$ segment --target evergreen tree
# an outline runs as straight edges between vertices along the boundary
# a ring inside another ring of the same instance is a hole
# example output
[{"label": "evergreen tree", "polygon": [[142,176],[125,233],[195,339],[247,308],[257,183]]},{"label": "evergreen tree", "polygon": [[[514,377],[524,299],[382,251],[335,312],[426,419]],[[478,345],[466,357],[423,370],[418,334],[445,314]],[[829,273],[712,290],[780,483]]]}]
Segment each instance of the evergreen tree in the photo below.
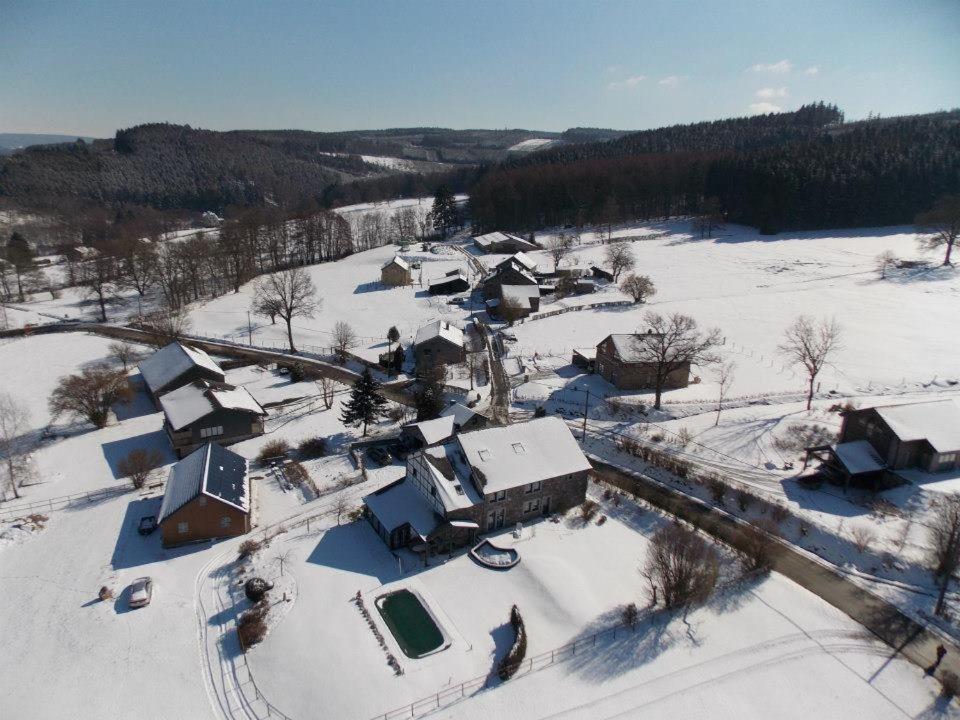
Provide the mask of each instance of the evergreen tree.
[{"label": "evergreen tree", "polygon": [[417,412],[417,422],[435,419],[445,407],[444,391],[441,383],[446,377],[446,370],[442,363],[428,367],[420,371],[419,384],[415,394],[415,404]]},{"label": "evergreen tree", "polygon": [[393,357],[393,365],[395,372],[399,373],[402,370],[406,354],[404,348],[398,344],[398,347],[394,350]]},{"label": "evergreen tree", "polygon": [[363,437],[367,435],[367,426],[383,415],[383,408],[387,401],[380,392],[381,385],[372,375],[369,368],[365,368],[362,374],[353,385],[350,398],[345,404],[340,418],[343,423],[355,427],[362,424],[363,430]]},{"label": "evergreen tree", "polygon": [[17,232],[13,232],[8,242],[6,254],[9,261],[14,267],[17,281],[18,297],[20,302],[24,302],[24,294],[22,278],[23,274],[29,270],[33,262],[33,253],[28,242],[24,236]]},{"label": "evergreen tree", "polygon": [[435,230],[441,233],[444,240],[451,229],[459,224],[459,213],[453,193],[448,186],[444,184],[438,187],[435,194],[432,212]]}]

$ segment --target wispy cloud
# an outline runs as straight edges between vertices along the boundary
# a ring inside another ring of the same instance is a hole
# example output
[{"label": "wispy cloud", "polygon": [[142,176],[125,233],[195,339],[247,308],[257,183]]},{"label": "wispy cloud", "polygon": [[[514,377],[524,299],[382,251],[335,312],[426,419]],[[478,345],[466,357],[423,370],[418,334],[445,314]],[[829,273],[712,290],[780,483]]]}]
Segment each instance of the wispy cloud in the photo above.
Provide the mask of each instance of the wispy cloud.
[{"label": "wispy cloud", "polygon": [[619,80],[610,82],[607,87],[612,90],[626,89],[635,87],[647,79],[645,75],[637,75]]},{"label": "wispy cloud", "polygon": [[753,114],[758,114],[777,113],[782,111],[781,107],[769,102],[762,101],[749,104],[749,111]]},{"label": "wispy cloud", "polygon": [[786,87],[772,88],[760,88],[756,93],[756,97],[760,99],[765,99],[784,98],[788,97],[788,92]]},{"label": "wispy cloud", "polygon": [[659,80],[658,83],[659,85],[671,87],[676,86],[682,82],[683,80],[687,79],[687,76],[670,75]]},{"label": "wispy cloud", "polygon": [[809,66],[803,73],[810,76],[816,76],[819,72],[819,66]]},{"label": "wispy cloud", "polygon": [[616,74],[622,71],[622,65],[612,65],[606,68],[607,73],[612,74]]},{"label": "wispy cloud", "polygon": [[749,70],[756,73],[783,74],[789,74],[793,68],[793,63],[786,59],[774,63],[766,64],[760,63],[752,65]]}]

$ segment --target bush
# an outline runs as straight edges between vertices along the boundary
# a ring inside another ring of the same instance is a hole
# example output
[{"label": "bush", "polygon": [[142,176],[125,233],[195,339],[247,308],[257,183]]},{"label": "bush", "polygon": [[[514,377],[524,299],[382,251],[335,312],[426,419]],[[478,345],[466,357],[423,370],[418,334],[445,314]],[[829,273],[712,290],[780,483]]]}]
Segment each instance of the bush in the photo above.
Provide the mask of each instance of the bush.
[{"label": "bush", "polygon": [[533,418],[542,418],[546,416],[546,408],[542,405],[540,405],[535,408]]},{"label": "bush", "polygon": [[597,502],[587,499],[581,505],[579,509],[581,517],[585,524],[590,522],[596,513],[599,507]]},{"label": "bush", "polygon": [[260,642],[265,636],[267,631],[267,627],[264,619],[266,614],[267,607],[265,603],[259,603],[246,612],[241,616],[237,626],[237,631],[241,646],[244,650]]},{"label": "bush", "polygon": [[719,556],[714,547],[702,539],[696,532],[688,529],[677,523],[659,529],[652,537],[644,574],[650,581],[653,598],[656,603],[658,590],[662,593],[662,601],[667,609],[687,606],[708,600],[714,589],[719,575]]},{"label": "bush", "polygon": [[718,478],[711,478],[708,483],[708,487],[711,497],[717,505],[723,506],[725,497],[728,487],[725,482],[724,482]]},{"label": "bush", "polygon": [[650,435],[650,440],[657,443],[661,442],[663,439],[663,434],[661,433],[654,433]]},{"label": "bush", "polygon": [[751,493],[743,489],[739,489],[736,494],[736,501],[741,512],[746,512],[748,508],[752,505],[755,499]]},{"label": "bush", "polygon": [[511,608],[510,623],[515,633],[515,639],[509,651],[501,660],[498,665],[498,675],[502,681],[508,680],[516,674],[520,667],[526,654],[527,640],[524,622],[516,605]]},{"label": "bush", "polygon": [[299,462],[292,462],[283,467],[285,477],[292,485],[299,486],[305,483],[310,485],[310,477],[305,467]]},{"label": "bush", "polygon": [[777,529],[771,522],[762,522],[752,526],[742,529],[743,544],[738,549],[739,556],[742,568],[745,573],[765,573],[772,569],[773,561],[773,551],[776,541],[772,536],[778,534]]},{"label": "bush", "polygon": [[327,454],[327,438],[320,436],[315,437],[302,440],[299,444],[297,450],[299,457],[303,459],[322,457]]},{"label": "bush", "polygon": [[607,516],[605,515],[601,515],[598,519],[596,524],[601,527],[607,520]]},{"label": "bush", "polygon": [[789,509],[782,505],[776,504],[771,511],[771,518],[778,526],[790,517],[790,513]]},{"label": "bush", "polygon": [[630,603],[622,606],[621,615],[622,623],[633,630],[639,621],[639,611],[637,605],[634,603]]},{"label": "bush", "polygon": [[837,440],[837,432],[819,424],[807,425],[803,423],[791,423],[780,437],[776,437],[773,442],[774,447],[783,452],[800,452],[806,448],[830,444]]},{"label": "bush", "polygon": [[676,434],[676,444],[680,447],[686,447],[693,440],[693,436],[690,430],[683,426]]},{"label": "bush", "polygon": [[162,462],[162,456],[159,451],[152,449],[136,448],[118,462],[117,468],[121,475],[129,478],[135,489],[142,489],[150,475]]},{"label": "bush", "polygon": [[945,698],[949,699],[955,697],[960,691],[960,679],[953,671],[945,670],[940,674],[941,691],[941,695]]},{"label": "bush", "polygon": [[872,528],[864,526],[856,526],[851,532],[852,541],[858,552],[862,554],[868,550],[876,539],[876,535]]},{"label": "bush", "polygon": [[112,589],[107,586],[102,586],[99,591],[98,596],[100,600],[104,602],[113,598],[114,596]]},{"label": "bush", "polygon": [[261,544],[259,541],[251,539],[247,539],[240,544],[238,550],[238,559],[243,559],[252,555],[261,549]]},{"label": "bush", "polygon": [[290,448],[289,444],[286,440],[280,439],[270,441],[263,445],[258,456],[259,462],[264,462],[268,460],[284,456]]},{"label": "bush", "polygon": [[401,404],[392,404],[388,409],[386,413],[387,418],[394,422],[400,422],[406,417],[406,409]]}]

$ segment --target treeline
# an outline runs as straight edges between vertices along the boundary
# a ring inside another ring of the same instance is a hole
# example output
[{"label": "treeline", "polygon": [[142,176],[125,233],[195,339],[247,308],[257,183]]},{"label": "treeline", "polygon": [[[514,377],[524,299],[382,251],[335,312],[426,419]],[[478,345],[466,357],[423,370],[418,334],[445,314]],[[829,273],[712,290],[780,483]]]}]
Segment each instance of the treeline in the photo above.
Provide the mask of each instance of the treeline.
[{"label": "treeline", "polygon": [[939,195],[960,190],[960,111],[841,125],[842,115],[835,107],[818,104],[790,113],[676,127],[634,134],[607,143],[562,147],[488,169],[471,189],[471,214],[478,232],[501,228],[526,229],[568,224],[585,225],[701,213],[709,198],[719,198],[719,210],[728,220],[757,226],[763,231],[909,223]]}]

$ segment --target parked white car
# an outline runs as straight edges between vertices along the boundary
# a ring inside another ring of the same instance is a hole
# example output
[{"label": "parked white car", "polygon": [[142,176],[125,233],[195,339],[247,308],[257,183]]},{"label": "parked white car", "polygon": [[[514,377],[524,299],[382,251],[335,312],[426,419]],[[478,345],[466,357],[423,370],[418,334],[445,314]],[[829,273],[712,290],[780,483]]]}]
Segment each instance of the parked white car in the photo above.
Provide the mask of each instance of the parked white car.
[{"label": "parked white car", "polygon": [[151,602],[153,583],[151,577],[142,577],[137,579],[130,585],[129,608],[138,608],[146,606]]}]

